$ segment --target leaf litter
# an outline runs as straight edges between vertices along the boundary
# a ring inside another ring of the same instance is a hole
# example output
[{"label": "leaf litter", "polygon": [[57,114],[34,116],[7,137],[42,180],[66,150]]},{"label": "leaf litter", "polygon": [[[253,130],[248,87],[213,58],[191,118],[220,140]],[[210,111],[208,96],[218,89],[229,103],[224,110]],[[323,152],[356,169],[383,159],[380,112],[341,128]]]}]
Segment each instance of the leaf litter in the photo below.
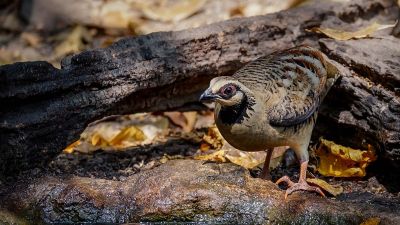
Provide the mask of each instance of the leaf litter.
[{"label": "leaf litter", "polygon": [[78,151],[84,153],[89,153],[101,149],[106,151],[117,150],[121,150],[141,145],[151,144],[156,139],[163,139],[168,132],[169,121],[164,117],[158,116],[152,116],[149,114],[137,114],[126,117],[120,117],[115,121],[108,121],[97,123],[92,126],[87,127],[83,132],[78,142],[76,142],[66,148],[64,151],[70,153],[74,151]]},{"label": "leaf litter", "polygon": [[306,31],[318,33],[321,33],[327,36],[336,40],[340,40],[343,41],[352,39],[356,39],[365,38],[370,36],[377,31],[389,28],[391,28],[395,27],[397,23],[385,25],[386,24],[380,24],[376,22],[374,22],[368,26],[359,30],[355,31],[345,31],[336,29],[328,28],[315,27],[307,30]]},{"label": "leaf litter", "polygon": [[[222,136],[215,125],[209,128],[208,127],[208,132],[203,136],[203,140],[200,146],[200,153],[194,157],[195,159],[202,160],[218,162],[226,162],[228,161],[248,169],[253,169],[259,166],[264,163],[266,155],[265,151],[250,152],[244,151],[239,150],[230,145]],[[279,147],[274,150],[271,160],[270,167],[275,168],[279,164],[281,160],[283,155],[287,149],[286,147]]]}]

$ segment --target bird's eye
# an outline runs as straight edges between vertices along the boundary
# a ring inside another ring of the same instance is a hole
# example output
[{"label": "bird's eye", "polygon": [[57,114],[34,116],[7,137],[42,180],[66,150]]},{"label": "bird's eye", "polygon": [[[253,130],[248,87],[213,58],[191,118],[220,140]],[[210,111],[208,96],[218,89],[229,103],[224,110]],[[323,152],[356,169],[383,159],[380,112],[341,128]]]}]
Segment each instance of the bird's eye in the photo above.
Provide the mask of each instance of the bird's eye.
[{"label": "bird's eye", "polygon": [[235,86],[231,85],[227,85],[229,86],[224,87],[222,91],[222,94],[226,96],[231,96],[235,94],[236,90]]}]

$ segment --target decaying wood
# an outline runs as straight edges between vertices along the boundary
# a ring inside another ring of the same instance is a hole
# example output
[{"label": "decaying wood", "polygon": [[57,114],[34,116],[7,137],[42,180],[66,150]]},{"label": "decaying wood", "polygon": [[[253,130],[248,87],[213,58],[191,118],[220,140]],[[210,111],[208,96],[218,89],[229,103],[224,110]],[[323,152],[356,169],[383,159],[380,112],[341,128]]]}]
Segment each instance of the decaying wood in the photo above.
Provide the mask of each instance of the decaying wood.
[{"label": "decaying wood", "polygon": [[[194,102],[212,77],[222,75],[229,75],[249,61],[278,49],[282,49],[305,43],[318,47],[353,71],[353,75],[344,77],[332,91],[325,104],[320,125],[333,124],[338,127],[360,132],[367,138],[366,142],[376,145],[383,156],[399,162],[400,154],[399,83],[400,41],[388,35],[389,31],[380,38],[342,42],[321,39],[319,35],[306,32],[306,28],[319,26],[355,29],[370,24],[374,19],[386,23],[393,23],[397,18],[400,10],[394,1],[370,1],[352,1],[348,4],[338,3],[321,3],[263,16],[230,20],[198,28],[174,32],[165,32],[124,39],[107,48],[83,52],[63,60],[61,69],[57,69],[45,62],[24,62],[0,67],[0,103],[1,107],[0,134],[1,152],[0,156],[1,174],[9,174],[21,169],[27,169],[41,162],[46,162],[60,152],[65,146],[78,138],[80,133],[87,124],[108,115],[170,109]],[[331,136],[341,136],[342,132],[331,132]],[[379,45],[384,45],[386,50],[381,50]]]},{"label": "decaying wood", "polygon": [[[85,222],[90,223],[122,223],[148,221],[152,222],[167,221],[187,221],[229,224],[351,224],[359,225],[372,218],[382,225],[394,225],[400,223],[400,205],[399,199],[378,198],[370,195],[343,195],[338,199],[323,198],[312,193],[296,192],[284,200],[284,192],[271,182],[251,177],[247,169],[231,164],[206,163],[194,160],[173,160],[157,167],[128,177],[123,181],[108,180],[88,177],[54,177],[48,176],[30,181],[25,180],[11,190],[9,194],[0,199],[3,203],[3,207],[0,206],[0,224],[2,221],[1,212],[5,210],[28,220],[23,224],[56,224]],[[6,223],[11,219],[2,219]]]}]

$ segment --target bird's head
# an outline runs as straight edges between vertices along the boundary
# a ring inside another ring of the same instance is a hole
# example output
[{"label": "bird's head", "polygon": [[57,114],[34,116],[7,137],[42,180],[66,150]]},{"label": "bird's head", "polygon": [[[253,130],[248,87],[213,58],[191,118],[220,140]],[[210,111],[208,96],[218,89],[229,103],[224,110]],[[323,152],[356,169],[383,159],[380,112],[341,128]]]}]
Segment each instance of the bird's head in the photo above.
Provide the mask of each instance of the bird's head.
[{"label": "bird's head", "polygon": [[219,103],[223,106],[231,106],[235,105],[240,104],[245,97],[245,89],[248,89],[244,85],[235,79],[231,77],[224,76],[222,77],[217,77],[211,80],[209,88],[203,92],[203,93],[200,97],[200,101],[210,102],[214,101]]}]

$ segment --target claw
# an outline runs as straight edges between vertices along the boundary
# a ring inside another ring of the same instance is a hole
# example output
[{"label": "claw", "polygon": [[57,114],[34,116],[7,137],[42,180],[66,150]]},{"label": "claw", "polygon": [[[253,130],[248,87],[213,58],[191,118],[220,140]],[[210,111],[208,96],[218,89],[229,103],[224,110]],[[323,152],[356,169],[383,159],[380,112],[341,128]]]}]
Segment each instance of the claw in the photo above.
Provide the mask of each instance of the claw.
[{"label": "claw", "polygon": [[275,184],[279,185],[280,183],[285,182],[286,182],[289,187],[292,187],[295,183],[291,181],[289,177],[288,176],[284,176],[282,177],[275,182]]}]

